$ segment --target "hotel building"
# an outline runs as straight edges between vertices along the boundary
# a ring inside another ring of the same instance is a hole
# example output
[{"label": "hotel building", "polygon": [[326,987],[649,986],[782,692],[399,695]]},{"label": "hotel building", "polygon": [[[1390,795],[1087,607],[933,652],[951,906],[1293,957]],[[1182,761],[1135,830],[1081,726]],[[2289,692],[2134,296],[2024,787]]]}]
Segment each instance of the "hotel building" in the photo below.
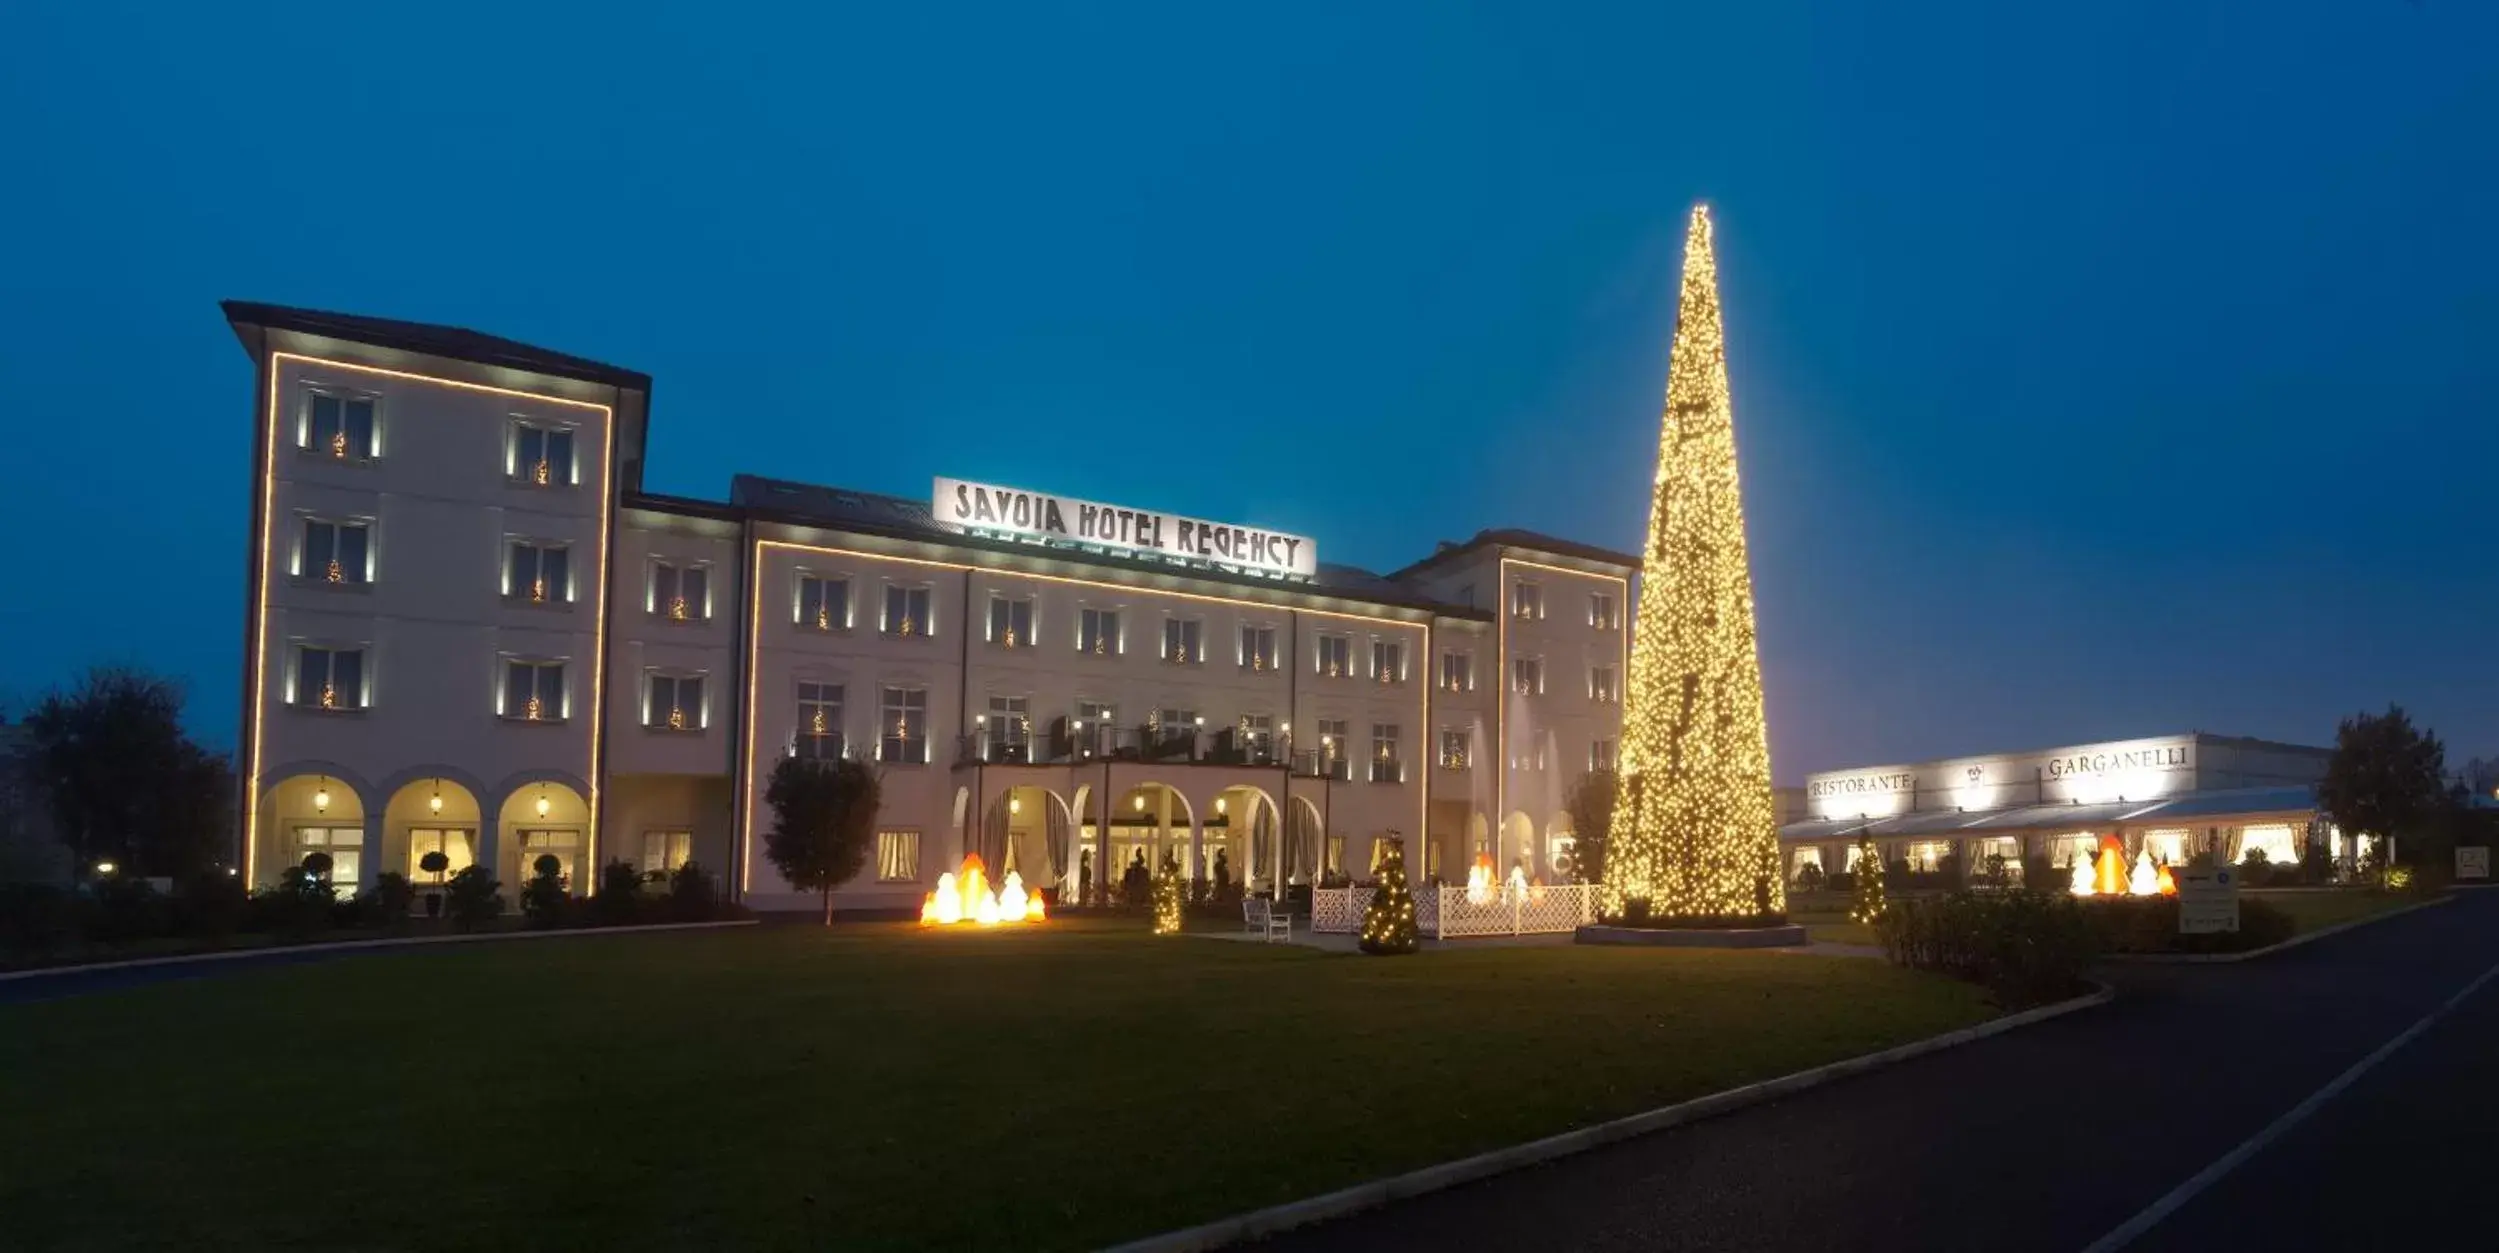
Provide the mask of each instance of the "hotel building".
[{"label": "hotel building", "polygon": [[2205,850],[2233,864],[2260,849],[2272,863],[2297,861],[2312,840],[2325,839],[2338,861],[2354,853],[2319,812],[2314,784],[2323,776],[2331,749],[2191,732],[2180,735],[1819,773],[1807,777],[1804,818],[1781,825],[1781,845],[1791,882],[1810,865],[1829,873],[1854,869],[1860,839],[1874,838],[1881,858],[1928,872],[1952,854],[1973,875],[1999,855],[2010,873],[2019,874],[2026,860],[2041,859],[2061,871],[2077,857],[2088,859],[2108,835],[2123,839],[2129,859],[2147,850],[2156,862],[2176,865]]},{"label": "hotel building", "polygon": [[662,872],[695,859],[757,909],[806,907],[762,854],[769,775],[783,758],[852,756],[880,766],[884,795],[872,862],[835,900],[851,909],[908,908],[968,851],[1070,899],[1164,853],[1257,888],[1367,872],[1387,836],[1405,838],[1417,874],[1457,877],[1476,853],[1547,876],[1569,857],[1568,787],[1615,755],[1636,557],[1522,531],[1487,530],[1385,576],[1321,562],[1309,537],[940,478],[926,501],[739,475],[723,502],[668,497],[642,488],[652,380],[643,374],[456,328],[229,301],[225,314],[257,368],[242,737],[242,867],[256,885],[322,851],[343,891],[395,870],[423,884],[426,853],[489,866],[510,892],[542,854],[557,857],[580,893],[610,860]]}]

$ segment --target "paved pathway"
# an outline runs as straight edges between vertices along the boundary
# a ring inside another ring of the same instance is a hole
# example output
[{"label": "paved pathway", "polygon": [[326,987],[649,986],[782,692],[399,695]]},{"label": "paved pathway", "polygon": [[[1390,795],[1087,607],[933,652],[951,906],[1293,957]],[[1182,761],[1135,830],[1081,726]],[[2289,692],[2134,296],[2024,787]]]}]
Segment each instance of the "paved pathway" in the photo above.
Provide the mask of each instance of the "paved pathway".
[{"label": "paved pathway", "polygon": [[2474,991],[2359,1077],[2124,1247],[2167,1250],[2499,1247],[2478,1206],[2499,1147],[2499,983],[2474,988],[2499,960],[2499,892],[2467,892],[2459,900],[2255,961],[2230,965],[2110,967],[2117,1002],[1796,1097],[1276,1238],[1281,1249],[1375,1251],[1384,1248],[1703,1250],[2081,1250],[2099,1242],[2469,989]]}]

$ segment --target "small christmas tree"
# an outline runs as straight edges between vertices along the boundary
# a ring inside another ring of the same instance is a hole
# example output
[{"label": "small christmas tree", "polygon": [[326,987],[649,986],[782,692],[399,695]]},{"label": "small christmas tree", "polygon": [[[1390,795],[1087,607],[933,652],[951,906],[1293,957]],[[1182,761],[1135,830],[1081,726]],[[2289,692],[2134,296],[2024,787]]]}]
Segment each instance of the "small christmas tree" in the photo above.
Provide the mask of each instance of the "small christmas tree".
[{"label": "small christmas tree", "polygon": [[1391,836],[1378,874],[1378,885],[1367,906],[1359,939],[1361,952],[1376,955],[1391,955],[1417,952],[1419,945],[1414,899],[1407,882],[1401,841]]},{"label": "small christmas tree", "polygon": [[1167,852],[1162,857],[1152,879],[1153,930],[1155,934],[1177,934],[1182,930],[1184,885],[1179,864],[1175,856]]},{"label": "small christmas tree", "polygon": [[1859,842],[1854,879],[1854,894],[1850,917],[1853,922],[1871,925],[1887,911],[1887,904],[1883,879],[1883,864],[1875,842],[1870,836],[1863,836]]}]

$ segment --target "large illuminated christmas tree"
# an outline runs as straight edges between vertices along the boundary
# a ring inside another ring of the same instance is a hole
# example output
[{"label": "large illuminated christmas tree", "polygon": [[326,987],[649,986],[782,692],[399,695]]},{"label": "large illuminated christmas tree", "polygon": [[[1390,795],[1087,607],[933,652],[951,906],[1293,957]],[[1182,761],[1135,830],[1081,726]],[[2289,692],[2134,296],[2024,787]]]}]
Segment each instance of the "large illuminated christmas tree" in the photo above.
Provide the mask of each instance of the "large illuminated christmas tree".
[{"label": "large illuminated christmas tree", "polygon": [[1783,911],[1756,629],[1710,222],[1706,206],[1696,206],[1689,221],[1681,287],[1625,700],[1620,794],[1606,870],[1608,892],[1627,909],[1665,917],[1746,916]]}]

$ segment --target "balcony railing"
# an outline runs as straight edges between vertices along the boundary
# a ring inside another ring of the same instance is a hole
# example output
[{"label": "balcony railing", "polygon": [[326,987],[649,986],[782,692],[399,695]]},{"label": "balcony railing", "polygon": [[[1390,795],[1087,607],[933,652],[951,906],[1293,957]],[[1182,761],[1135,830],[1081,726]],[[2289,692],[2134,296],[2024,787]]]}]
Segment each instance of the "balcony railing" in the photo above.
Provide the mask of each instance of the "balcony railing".
[{"label": "balcony railing", "polygon": [[[1069,719],[1059,718],[1044,732],[1019,734],[1001,739],[982,732],[957,736],[955,764],[1076,764],[1104,761],[1166,762],[1280,768],[1295,760],[1288,737],[1270,734],[1244,735],[1232,727],[1210,732],[1194,725],[1177,728],[1149,724],[1134,726],[1073,725]],[[1338,778],[1345,778],[1340,761]],[[1315,764],[1307,773],[1317,775]]]}]

